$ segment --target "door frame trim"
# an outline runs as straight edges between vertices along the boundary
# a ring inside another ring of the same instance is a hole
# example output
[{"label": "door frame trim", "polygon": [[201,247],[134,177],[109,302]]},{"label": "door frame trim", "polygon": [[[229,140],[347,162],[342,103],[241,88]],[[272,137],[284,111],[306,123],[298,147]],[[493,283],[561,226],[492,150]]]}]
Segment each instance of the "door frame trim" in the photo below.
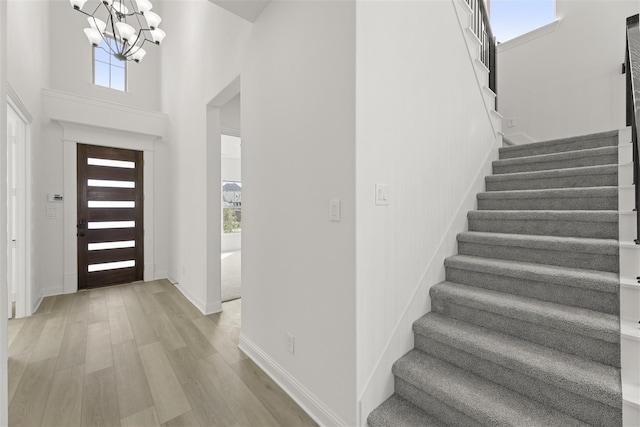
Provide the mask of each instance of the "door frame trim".
[{"label": "door frame trim", "polygon": [[[20,290],[18,290],[16,297],[16,318],[30,316],[34,313],[34,308],[32,304],[33,298],[33,293],[31,248],[32,236],[31,230],[32,216],[32,181],[31,177],[32,173],[31,158],[32,158],[31,127],[33,121],[33,117],[21,100],[11,85],[7,81],[7,107],[13,110],[25,125],[24,148],[24,164],[25,168],[24,173],[24,203],[18,215],[23,215],[23,222],[24,226],[23,235],[24,241],[23,258],[24,276],[24,284]],[[8,193],[6,197],[11,197]]]},{"label": "door frame trim", "polygon": [[62,121],[55,121],[62,127],[63,131],[64,196],[64,271],[63,294],[78,292],[77,253],[77,239],[76,235],[77,215],[77,143],[142,151],[144,155],[143,181],[144,203],[144,281],[155,280],[154,229],[154,144],[160,137],[156,136],[116,130]]}]

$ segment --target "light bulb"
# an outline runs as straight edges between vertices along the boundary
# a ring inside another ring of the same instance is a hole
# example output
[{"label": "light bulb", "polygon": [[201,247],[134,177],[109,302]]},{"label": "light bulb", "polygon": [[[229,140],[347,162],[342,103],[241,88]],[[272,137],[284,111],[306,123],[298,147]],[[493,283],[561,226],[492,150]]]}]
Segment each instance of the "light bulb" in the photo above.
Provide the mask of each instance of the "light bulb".
[{"label": "light bulb", "polygon": [[77,10],[81,10],[86,2],[88,0],[70,0],[70,2],[73,8]]},{"label": "light bulb", "polygon": [[85,28],[84,31],[88,39],[93,46],[97,47],[100,43],[102,40],[102,36],[100,32],[97,29],[93,28]]},{"label": "light bulb", "polygon": [[121,39],[127,41],[132,37],[133,37],[135,33],[135,29],[130,25],[124,22],[117,22],[116,24],[115,22],[116,29],[119,34]]},{"label": "light bulb", "polygon": [[104,32],[106,28],[106,23],[99,19],[95,18],[91,16],[87,18],[87,20],[92,28],[97,29],[100,33],[104,33]]},{"label": "light bulb", "polygon": [[123,15],[127,15],[129,12],[127,7],[122,3],[118,1],[114,1],[112,5],[114,11],[118,13]]},{"label": "light bulb", "polygon": [[150,29],[152,29],[152,30],[157,28],[161,21],[161,17],[155,13],[150,11],[144,14],[145,17],[147,21],[147,23]]},{"label": "light bulb", "polygon": [[144,14],[152,9],[153,6],[149,0],[136,0],[137,6],[140,13]]},{"label": "light bulb", "polygon": [[132,58],[136,63],[139,63],[143,58],[146,54],[146,52],[144,49],[140,48],[139,48],[133,53]]},{"label": "light bulb", "polygon": [[166,35],[166,33],[161,29],[157,28],[155,29],[150,31],[151,36],[154,42],[155,43],[159,45],[160,44],[161,44],[164,39]]}]

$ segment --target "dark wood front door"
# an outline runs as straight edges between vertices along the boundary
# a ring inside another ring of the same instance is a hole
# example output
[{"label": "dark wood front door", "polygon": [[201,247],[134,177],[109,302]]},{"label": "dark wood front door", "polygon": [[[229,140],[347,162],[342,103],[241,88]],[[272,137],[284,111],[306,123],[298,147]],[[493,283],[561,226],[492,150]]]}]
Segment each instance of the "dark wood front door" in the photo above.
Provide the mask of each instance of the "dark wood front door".
[{"label": "dark wood front door", "polygon": [[78,288],[83,289],[142,280],[144,271],[143,186],[143,152],[78,144],[77,149],[77,197],[78,275]]}]

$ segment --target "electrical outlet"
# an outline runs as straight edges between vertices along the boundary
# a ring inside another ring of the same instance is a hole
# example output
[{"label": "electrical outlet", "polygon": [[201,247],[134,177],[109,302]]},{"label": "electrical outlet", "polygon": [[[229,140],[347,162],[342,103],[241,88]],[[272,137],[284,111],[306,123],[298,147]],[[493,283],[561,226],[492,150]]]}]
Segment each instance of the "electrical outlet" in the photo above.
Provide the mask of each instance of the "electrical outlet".
[{"label": "electrical outlet", "polygon": [[292,354],[294,354],[294,352],[295,346],[294,348],[295,343],[295,339],[294,335],[288,332],[286,333],[287,341],[287,347],[288,351]]}]

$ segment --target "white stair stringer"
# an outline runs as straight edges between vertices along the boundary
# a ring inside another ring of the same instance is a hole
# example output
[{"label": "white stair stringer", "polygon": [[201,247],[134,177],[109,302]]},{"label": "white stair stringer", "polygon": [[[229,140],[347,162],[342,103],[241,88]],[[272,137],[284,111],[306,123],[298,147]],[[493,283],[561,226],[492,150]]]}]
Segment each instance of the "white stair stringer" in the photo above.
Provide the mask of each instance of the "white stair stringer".
[{"label": "white stair stringer", "polygon": [[631,132],[630,127],[619,131],[619,194],[620,283],[621,360],[621,371],[623,394],[623,426],[640,426],[640,348],[640,285],[638,277],[640,277],[640,246],[633,241],[637,237],[636,222],[637,213],[633,211],[634,205],[634,188],[631,184],[632,157],[631,146]]}]

